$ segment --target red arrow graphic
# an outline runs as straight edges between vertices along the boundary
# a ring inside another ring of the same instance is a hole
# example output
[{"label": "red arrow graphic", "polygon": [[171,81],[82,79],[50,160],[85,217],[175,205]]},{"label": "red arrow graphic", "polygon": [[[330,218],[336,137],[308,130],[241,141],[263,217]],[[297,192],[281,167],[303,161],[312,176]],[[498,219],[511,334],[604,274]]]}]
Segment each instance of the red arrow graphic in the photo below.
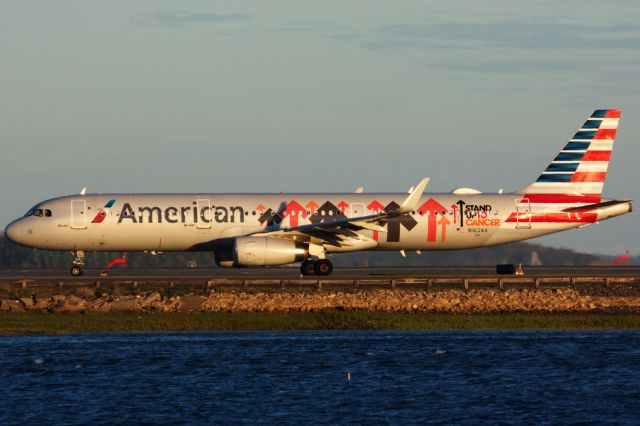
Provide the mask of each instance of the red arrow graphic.
[{"label": "red arrow graphic", "polygon": [[[376,200],[373,200],[367,207],[370,211],[377,214],[378,213],[383,210],[384,206],[383,204]],[[373,231],[373,233],[372,238],[376,241],[378,241],[379,237],[379,232],[377,231]]]},{"label": "red arrow graphic", "polygon": [[436,242],[437,224],[437,220],[436,213],[441,214],[445,209],[445,207],[432,198],[429,198],[425,203],[420,206],[417,210],[421,215],[428,214],[428,223],[427,242]]},{"label": "red arrow graphic", "polygon": [[339,207],[341,211],[344,215],[344,213],[349,204],[344,201],[342,201],[337,205],[338,209]]},{"label": "red arrow graphic", "polygon": [[441,226],[441,242],[445,242],[446,238],[446,228],[451,222],[443,215],[439,221],[438,222]]},{"label": "red arrow graphic", "polygon": [[293,200],[287,204],[285,209],[283,213],[283,217],[289,217],[289,222],[291,227],[298,227],[298,219],[301,215],[301,217],[306,218],[307,214],[307,210],[300,204],[297,201]]},{"label": "red arrow graphic", "polygon": [[373,201],[366,207],[374,213],[379,213],[384,207],[385,206],[378,201],[376,200]]},{"label": "red arrow graphic", "polygon": [[305,207],[309,210],[311,215],[313,215],[319,206],[314,201],[310,201]]}]

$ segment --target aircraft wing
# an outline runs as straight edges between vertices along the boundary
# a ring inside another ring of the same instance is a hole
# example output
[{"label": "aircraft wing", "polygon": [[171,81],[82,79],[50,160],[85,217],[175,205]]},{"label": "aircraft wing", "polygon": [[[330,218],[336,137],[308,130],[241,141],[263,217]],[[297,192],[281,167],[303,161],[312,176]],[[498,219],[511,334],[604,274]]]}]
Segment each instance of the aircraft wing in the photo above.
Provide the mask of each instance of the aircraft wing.
[{"label": "aircraft wing", "polygon": [[361,240],[365,238],[358,231],[368,230],[386,232],[383,226],[387,219],[410,213],[416,209],[419,200],[429,182],[428,176],[421,181],[398,208],[394,210],[371,215],[349,218],[343,218],[328,222],[322,222],[314,224],[309,224],[293,227],[268,229],[250,235],[289,239],[316,244],[327,244],[339,247],[345,247],[353,244],[355,240]]}]

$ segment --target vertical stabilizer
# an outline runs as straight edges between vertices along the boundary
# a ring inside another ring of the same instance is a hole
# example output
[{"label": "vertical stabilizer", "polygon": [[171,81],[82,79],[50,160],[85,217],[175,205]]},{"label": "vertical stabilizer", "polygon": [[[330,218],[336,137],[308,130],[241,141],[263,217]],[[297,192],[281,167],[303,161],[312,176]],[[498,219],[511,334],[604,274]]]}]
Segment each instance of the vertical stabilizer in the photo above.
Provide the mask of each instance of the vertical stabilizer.
[{"label": "vertical stabilizer", "polygon": [[612,109],[601,109],[594,112],[575,134],[534,183],[516,192],[523,194],[532,202],[545,203],[563,203],[567,202],[596,203],[600,201],[607,170],[620,117],[622,110]]}]

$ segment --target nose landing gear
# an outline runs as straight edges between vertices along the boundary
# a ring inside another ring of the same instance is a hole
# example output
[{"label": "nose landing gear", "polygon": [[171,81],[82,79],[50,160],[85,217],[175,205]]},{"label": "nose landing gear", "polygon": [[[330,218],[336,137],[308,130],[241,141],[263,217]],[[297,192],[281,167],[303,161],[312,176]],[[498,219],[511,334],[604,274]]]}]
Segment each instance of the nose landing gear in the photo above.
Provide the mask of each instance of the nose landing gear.
[{"label": "nose landing gear", "polygon": [[73,264],[70,270],[70,274],[73,276],[82,276],[84,272],[84,266],[85,262],[84,251],[75,251],[71,253],[75,256],[74,257]]}]

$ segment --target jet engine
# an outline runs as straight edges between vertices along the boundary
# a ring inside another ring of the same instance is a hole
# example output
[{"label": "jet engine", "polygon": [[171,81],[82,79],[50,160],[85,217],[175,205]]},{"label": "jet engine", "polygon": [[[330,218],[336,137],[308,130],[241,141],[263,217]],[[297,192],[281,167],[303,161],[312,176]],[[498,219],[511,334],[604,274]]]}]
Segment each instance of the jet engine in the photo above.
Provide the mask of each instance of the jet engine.
[{"label": "jet engine", "polygon": [[233,246],[233,255],[235,264],[239,266],[255,266],[278,265],[287,264],[304,260],[309,257],[308,248],[304,245],[291,240],[266,237],[239,237],[234,239]]}]

